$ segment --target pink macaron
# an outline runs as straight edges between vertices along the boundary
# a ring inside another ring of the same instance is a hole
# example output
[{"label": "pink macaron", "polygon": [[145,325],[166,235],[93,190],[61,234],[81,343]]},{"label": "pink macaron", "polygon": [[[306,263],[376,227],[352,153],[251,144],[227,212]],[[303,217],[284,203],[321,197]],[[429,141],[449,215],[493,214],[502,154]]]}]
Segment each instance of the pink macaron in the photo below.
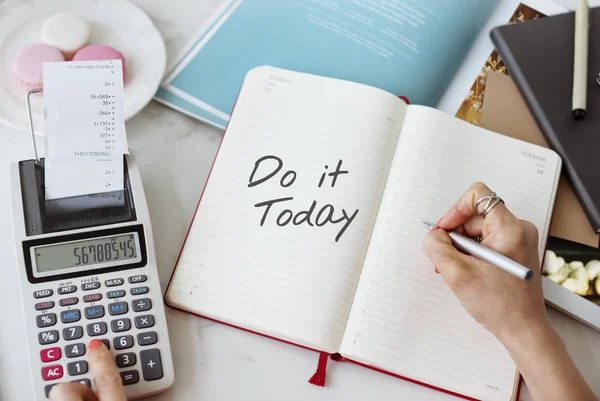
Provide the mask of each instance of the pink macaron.
[{"label": "pink macaron", "polygon": [[74,56],[72,60],[75,61],[106,60],[121,60],[123,73],[124,80],[126,76],[126,64],[125,59],[122,53],[111,47],[106,45],[98,44],[94,44],[85,47],[78,51]]},{"label": "pink macaron", "polygon": [[13,75],[24,89],[28,91],[41,88],[43,87],[43,62],[61,62],[65,61],[63,54],[55,47],[44,44],[36,44],[24,48],[17,56],[13,64]]}]

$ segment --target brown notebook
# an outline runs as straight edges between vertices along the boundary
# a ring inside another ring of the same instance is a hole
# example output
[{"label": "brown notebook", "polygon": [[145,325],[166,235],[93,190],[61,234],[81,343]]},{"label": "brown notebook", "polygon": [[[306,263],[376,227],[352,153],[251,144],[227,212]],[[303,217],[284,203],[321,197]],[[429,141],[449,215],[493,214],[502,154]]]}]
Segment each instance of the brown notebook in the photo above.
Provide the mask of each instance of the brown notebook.
[{"label": "brown notebook", "polygon": [[[504,26],[491,30],[491,38],[539,126],[544,137],[556,152],[561,156],[563,163],[563,171],[567,177],[592,226],[596,231],[600,231],[600,159],[597,154],[600,147],[600,87],[595,83],[600,69],[600,36],[595,28],[591,30],[589,48],[589,66],[587,106],[587,113],[583,121],[576,121],[572,114],[574,34],[575,13],[567,13],[524,23]],[[592,28],[600,26],[600,7],[590,9],[590,19]]]},{"label": "brown notebook", "polygon": [[[488,73],[486,90],[480,122],[481,127],[518,139],[542,146],[549,147],[527,107],[511,77],[497,72]],[[550,235],[556,237],[595,247],[599,246],[599,235],[594,231],[572,189],[563,174],[560,181],[550,229]]]}]

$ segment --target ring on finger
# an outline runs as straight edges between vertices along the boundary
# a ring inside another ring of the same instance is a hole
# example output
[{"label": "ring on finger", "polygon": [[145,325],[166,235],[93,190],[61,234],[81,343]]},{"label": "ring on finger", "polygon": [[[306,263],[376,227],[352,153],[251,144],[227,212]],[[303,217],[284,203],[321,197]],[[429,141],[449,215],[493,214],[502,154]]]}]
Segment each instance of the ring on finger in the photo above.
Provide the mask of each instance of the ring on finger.
[{"label": "ring on finger", "polygon": [[483,209],[479,214],[484,217],[497,205],[501,202],[504,203],[503,199],[498,196],[494,191],[490,195],[484,196],[476,200],[475,205],[476,208],[479,212],[479,205],[485,201],[487,201]]}]

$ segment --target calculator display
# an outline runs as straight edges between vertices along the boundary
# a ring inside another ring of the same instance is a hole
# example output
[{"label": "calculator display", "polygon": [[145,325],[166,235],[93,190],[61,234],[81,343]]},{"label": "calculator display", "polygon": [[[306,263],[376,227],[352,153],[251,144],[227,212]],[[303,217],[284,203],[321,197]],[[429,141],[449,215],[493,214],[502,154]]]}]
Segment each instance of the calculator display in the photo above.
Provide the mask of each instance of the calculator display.
[{"label": "calculator display", "polygon": [[34,248],[35,262],[37,273],[43,273],[71,268],[86,267],[97,265],[113,264],[124,261],[137,259],[139,252],[138,241],[133,233],[86,240],[42,246]]}]

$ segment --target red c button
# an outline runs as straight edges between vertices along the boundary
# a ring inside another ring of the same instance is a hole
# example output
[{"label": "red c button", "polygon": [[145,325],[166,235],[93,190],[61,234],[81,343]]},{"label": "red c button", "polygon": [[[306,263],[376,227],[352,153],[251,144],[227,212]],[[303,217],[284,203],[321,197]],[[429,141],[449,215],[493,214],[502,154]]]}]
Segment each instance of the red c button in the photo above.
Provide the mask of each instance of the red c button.
[{"label": "red c button", "polygon": [[59,360],[61,357],[61,349],[58,347],[52,347],[54,348],[50,348],[44,349],[40,351],[40,355],[42,362],[49,362]]}]

